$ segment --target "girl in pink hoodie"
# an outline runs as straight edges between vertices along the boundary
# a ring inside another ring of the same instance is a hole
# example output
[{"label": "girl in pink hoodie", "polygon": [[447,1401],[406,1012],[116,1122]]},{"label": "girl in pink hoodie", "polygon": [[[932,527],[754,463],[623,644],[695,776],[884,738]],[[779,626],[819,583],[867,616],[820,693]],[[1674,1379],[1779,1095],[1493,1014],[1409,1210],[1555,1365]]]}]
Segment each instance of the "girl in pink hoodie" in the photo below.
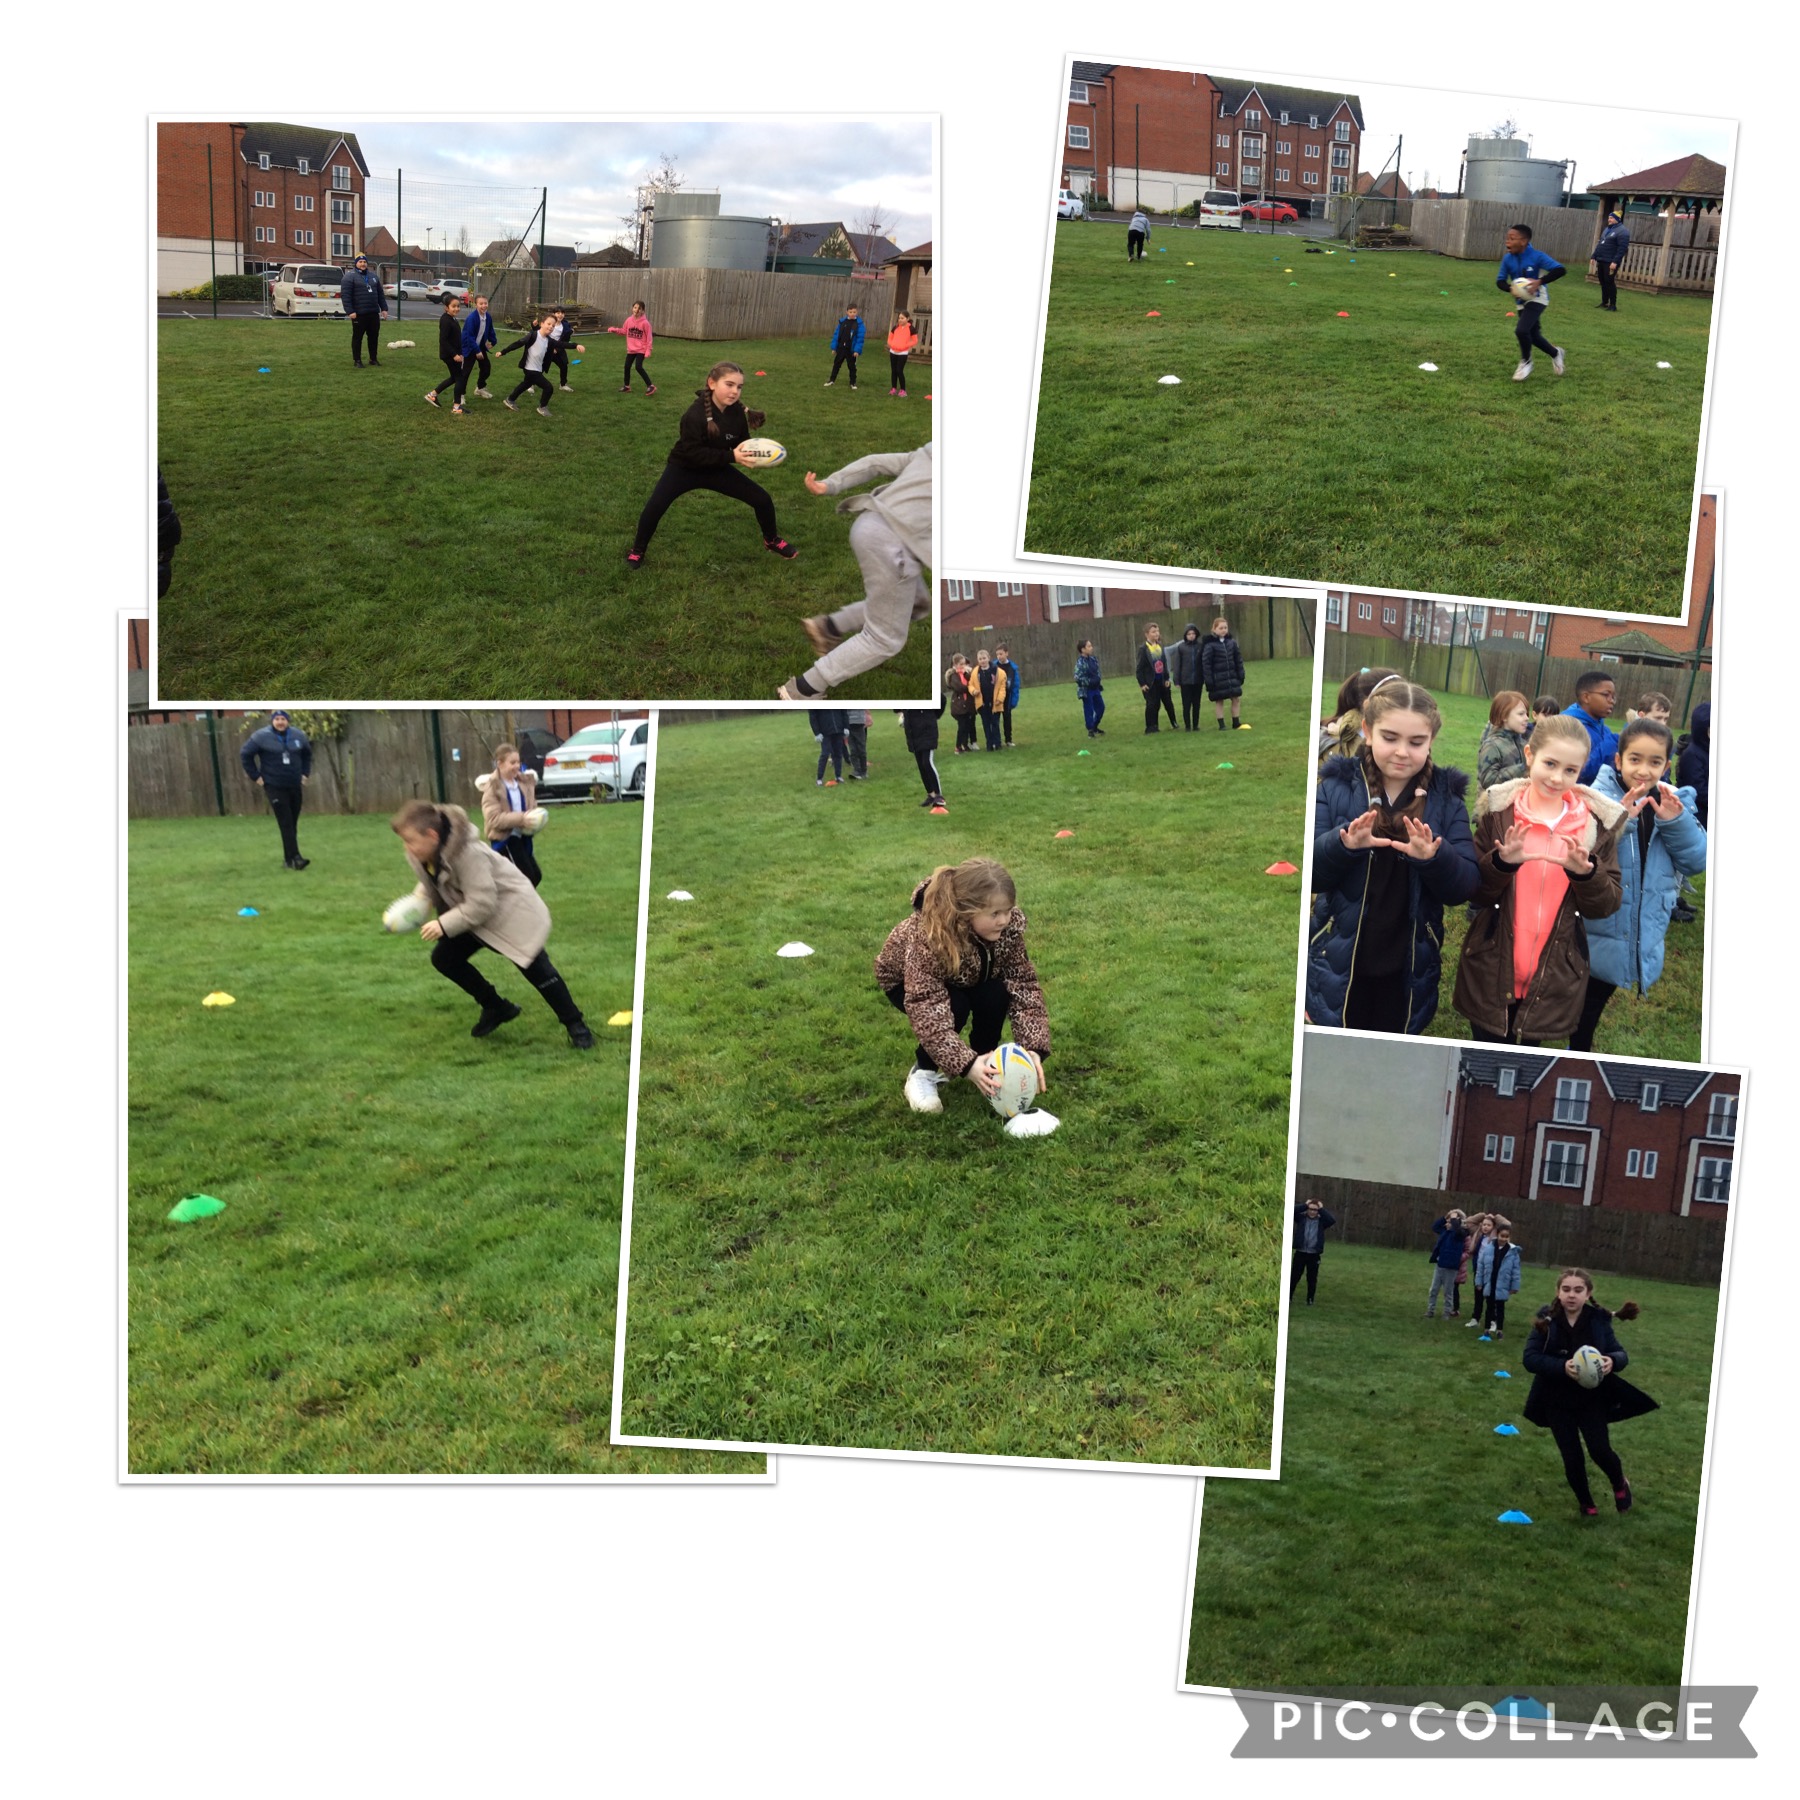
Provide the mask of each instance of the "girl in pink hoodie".
[{"label": "girl in pink hoodie", "polygon": [[631,380],[634,364],[644,380],[646,392],[653,395],[656,391],[644,361],[653,350],[653,332],[642,300],[634,302],[630,313],[622,326],[607,327],[609,334],[626,336],[623,392],[632,392]]}]

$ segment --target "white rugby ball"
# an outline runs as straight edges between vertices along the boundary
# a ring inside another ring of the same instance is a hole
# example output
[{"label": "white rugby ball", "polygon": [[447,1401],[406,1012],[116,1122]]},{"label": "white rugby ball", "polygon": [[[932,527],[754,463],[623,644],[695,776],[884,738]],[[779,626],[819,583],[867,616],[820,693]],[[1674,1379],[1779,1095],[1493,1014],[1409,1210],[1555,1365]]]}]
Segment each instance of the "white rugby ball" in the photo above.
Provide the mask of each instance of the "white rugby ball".
[{"label": "white rugby ball", "polygon": [[773,468],[785,460],[787,453],[785,447],[777,441],[767,437],[752,437],[741,446],[747,465],[758,468]]},{"label": "white rugby ball", "polygon": [[1531,283],[1532,278],[1517,277],[1510,284],[1510,291],[1515,299],[1524,303],[1547,303],[1547,290],[1541,287],[1534,292]]},{"label": "white rugby ball", "polygon": [[1574,1353],[1572,1359],[1576,1366],[1575,1377],[1580,1385],[1587,1389],[1597,1388],[1605,1376],[1602,1353],[1590,1345],[1582,1345]]},{"label": "white rugby ball", "polygon": [[992,1055],[999,1078],[999,1085],[989,1101],[997,1113],[1009,1120],[1029,1110],[1040,1089],[1038,1066],[1035,1057],[1011,1042],[1001,1045]]},{"label": "white rugby ball", "polygon": [[532,835],[541,830],[549,815],[546,809],[540,806],[531,809],[523,815],[523,823],[520,829],[525,835]]},{"label": "white rugby ball", "polygon": [[432,914],[431,907],[414,891],[394,900],[385,910],[382,916],[383,929],[391,933],[401,933],[418,930]]}]

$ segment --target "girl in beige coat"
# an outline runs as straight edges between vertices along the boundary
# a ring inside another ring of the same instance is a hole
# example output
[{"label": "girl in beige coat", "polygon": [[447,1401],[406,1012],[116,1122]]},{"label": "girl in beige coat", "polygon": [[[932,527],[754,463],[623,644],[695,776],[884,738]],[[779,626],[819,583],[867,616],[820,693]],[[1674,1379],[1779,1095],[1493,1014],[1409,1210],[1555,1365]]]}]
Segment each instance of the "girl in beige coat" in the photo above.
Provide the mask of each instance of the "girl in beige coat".
[{"label": "girl in beige coat", "polygon": [[520,869],[535,890],[543,879],[535,855],[535,834],[544,822],[545,814],[536,804],[537,772],[522,767],[520,752],[515,745],[504,743],[495,748],[495,770],[475,781],[481,796],[484,832],[493,849]]},{"label": "girl in beige coat", "polygon": [[401,839],[417,879],[416,896],[436,913],[421,926],[420,937],[432,945],[432,966],[471,996],[482,1009],[470,1035],[483,1038],[521,1013],[472,967],[473,956],[484,947],[496,950],[520,968],[565,1027],[573,1048],[591,1050],[594,1039],[565,982],[544,952],[551,925],[549,912],[526,877],[506,858],[494,853],[461,807],[414,800],[393,817],[392,828]]}]

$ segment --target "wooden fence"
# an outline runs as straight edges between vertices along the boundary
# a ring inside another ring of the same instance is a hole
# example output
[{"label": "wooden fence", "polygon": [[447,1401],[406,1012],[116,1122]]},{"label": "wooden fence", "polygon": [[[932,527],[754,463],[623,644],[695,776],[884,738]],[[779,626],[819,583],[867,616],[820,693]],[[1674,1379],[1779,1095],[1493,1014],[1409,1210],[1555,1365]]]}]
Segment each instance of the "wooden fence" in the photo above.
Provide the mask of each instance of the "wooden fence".
[{"label": "wooden fence", "polygon": [[[1496,1202],[1488,1196],[1379,1184],[1302,1171],[1297,1174],[1296,1199],[1319,1198],[1337,1221],[1327,1238],[1326,1265],[1332,1243],[1365,1244],[1419,1252],[1419,1297],[1422,1302],[1429,1279],[1425,1257],[1435,1243],[1431,1223],[1453,1207],[1469,1213],[1498,1209],[1510,1220],[1526,1263],[1542,1270],[1577,1265],[1599,1274],[1640,1277],[1716,1288],[1721,1282],[1726,1221],[1523,1198]],[[1522,1314],[1551,1299],[1554,1283],[1546,1276],[1526,1273],[1518,1302]],[[1614,1308],[1631,1295],[1602,1282],[1601,1300]]]},{"label": "wooden fence", "polygon": [[1718,251],[1716,245],[1670,246],[1667,268],[1662,266],[1663,248],[1660,237],[1652,241],[1632,242],[1617,276],[1621,286],[1665,292],[1696,292],[1709,293],[1713,292]]},{"label": "wooden fence", "polygon": [[1432,200],[1416,199],[1411,202],[1411,238],[1414,245],[1458,259],[1498,261],[1503,254],[1506,229],[1516,222],[1532,227],[1534,245],[1574,270],[1584,269],[1602,223],[1598,214],[1592,210],[1453,198]]}]

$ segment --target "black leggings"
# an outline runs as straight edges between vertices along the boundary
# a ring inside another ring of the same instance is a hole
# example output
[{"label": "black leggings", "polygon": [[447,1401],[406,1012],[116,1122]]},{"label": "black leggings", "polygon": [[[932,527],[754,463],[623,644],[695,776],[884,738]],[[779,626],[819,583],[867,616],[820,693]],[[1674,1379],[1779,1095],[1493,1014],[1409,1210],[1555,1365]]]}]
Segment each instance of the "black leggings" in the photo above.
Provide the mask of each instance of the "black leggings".
[{"label": "black leggings", "polygon": [[485,352],[472,357],[465,356],[459,370],[455,388],[455,400],[459,405],[463,402],[471,373],[476,375],[475,384],[478,389],[485,388],[491,372],[491,364]]},{"label": "black leggings", "polygon": [[559,370],[560,384],[567,386],[569,376],[569,364],[566,348],[559,345],[549,351],[546,361],[546,375],[552,365]]},{"label": "black leggings", "polygon": [[1515,334],[1519,343],[1521,361],[1532,361],[1534,346],[1542,349],[1554,356],[1560,352],[1543,334],[1539,325],[1546,307],[1541,303],[1526,302],[1519,305],[1515,325]]},{"label": "black leggings", "polygon": [[1611,997],[1617,990],[1616,984],[1607,983],[1589,974],[1582,1012],[1576,1028],[1569,1038],[1568,1048],[1572,1050],[1589,1051],[1593,1048],[1594,1037],[1602,1014]]},{"label": "black leggings", "polygon": [[451,358],[440,358],[447,370],[446,378],[438,384],[432,391],[438,395],[450,388],[455,388],[460,400],[464,379],[464,365]]},{"label": "black leggings", "polygon": [[542,390],[543,399],[540,403],[542,408],[548,408],[551,403],[554,391],[547,377],[542,372],[524,370],[519,382],[508,399],[516,403],[519,398],[534,387]]},{"label": "black leggings", "polygon": [[1202,688],[1200,684],[1182,683],[1181,687],[1182,703],[1182,721],[1185,729],[1198,730],[1202,716]]},{"label": "black leggings", "polygon": [[1135,230],[1128,230],[1128,260],[1142,260],[1147,233]]},{"label": "black leggings", "polygon": [[634,367],[642,377],[646,388],[653,386],[645,362],[644,354],[627,352],[624,361],[624,387],[628,389],[631,385],[631,379]]},{"label": "black leggings", "polygon": [[895,354],[890,351],[890,383],[901,395],[906,393],[906,370],[908,359],[907,354]]},{"label": "black leggings", "polygon": [[540,885],[542,877],[541,870],[536,860],[532,840],[521,833],[507,839],[494,842],[492,846],[497,853],[505,857],[526,876],[534,888]]},{"label": "black leggings", "polygon": [[976,739],[976,716],[971,712],[957,717],[956,721],[957,731],[957,748],[966,750],[974,748]]},{"label": "black leggings", "polygon": [[[431,959],[434,968],[473,998],[484,1010],[501,1004],[501,995],[471,964],[471,959],[487,945],[472,931],[457,936],[440,938],[433,944]],[[517,966],[538,991],[561,1023],[571,1028],[584,1020],[563,979],[541,949],[529,964]]]},{"label": "black leggings", "polygon": [[696,489],[705,489],[751,506],[765,541],[778,537],[775,507],[766,490],[743,474],[736,466],[699,470],[688,468],[671,460],[665,467],[639,518],[633,547],[641,551],[647,548],[665,512],[679,498]]},{"label": "black leggings", "polygon": [[857,384],[857,354],[845,351],[835,352],[830,382],[834,384],[840,369],[848,362],[850,377],[850,385],[854,388]]},{"label": "black leggings", "polygon": [[1565,1415],[1552,1422],[1550,1430],[1562,1457],[1565,1476],[1580,1505],[1585,1507],[1594,1505],[1581,1444],[1585,1440],[1587,1453],[1606,1477],[1615,1494],[1624,1487],[1624,1474],[1621,1461],[1611,1446],[1607,1424],[1602,1418],[1584,1422]]},{"label": "black leggings", "polygon": [[916,764],[928,798],[934,798],[940,795],[939,777],[936,770],[934,752],[929,749],[921,749],[914,752]]},{"label": "black leggings", "polygon": [[[994,978],[974,988],[945,985],[951,1003],[955,1030],[960,1034],[972,1015],[974,1020],[968,1044],[977,1056],[984,1055],[998,1047],[1008,1011],[1008,992],[1004,981]],[[921,1044],[916,1050],[916,1066],[928,1071],[938,1066]],[[883,990],[893,1005],[904,1012],[905,998],[903,986]]]}]

